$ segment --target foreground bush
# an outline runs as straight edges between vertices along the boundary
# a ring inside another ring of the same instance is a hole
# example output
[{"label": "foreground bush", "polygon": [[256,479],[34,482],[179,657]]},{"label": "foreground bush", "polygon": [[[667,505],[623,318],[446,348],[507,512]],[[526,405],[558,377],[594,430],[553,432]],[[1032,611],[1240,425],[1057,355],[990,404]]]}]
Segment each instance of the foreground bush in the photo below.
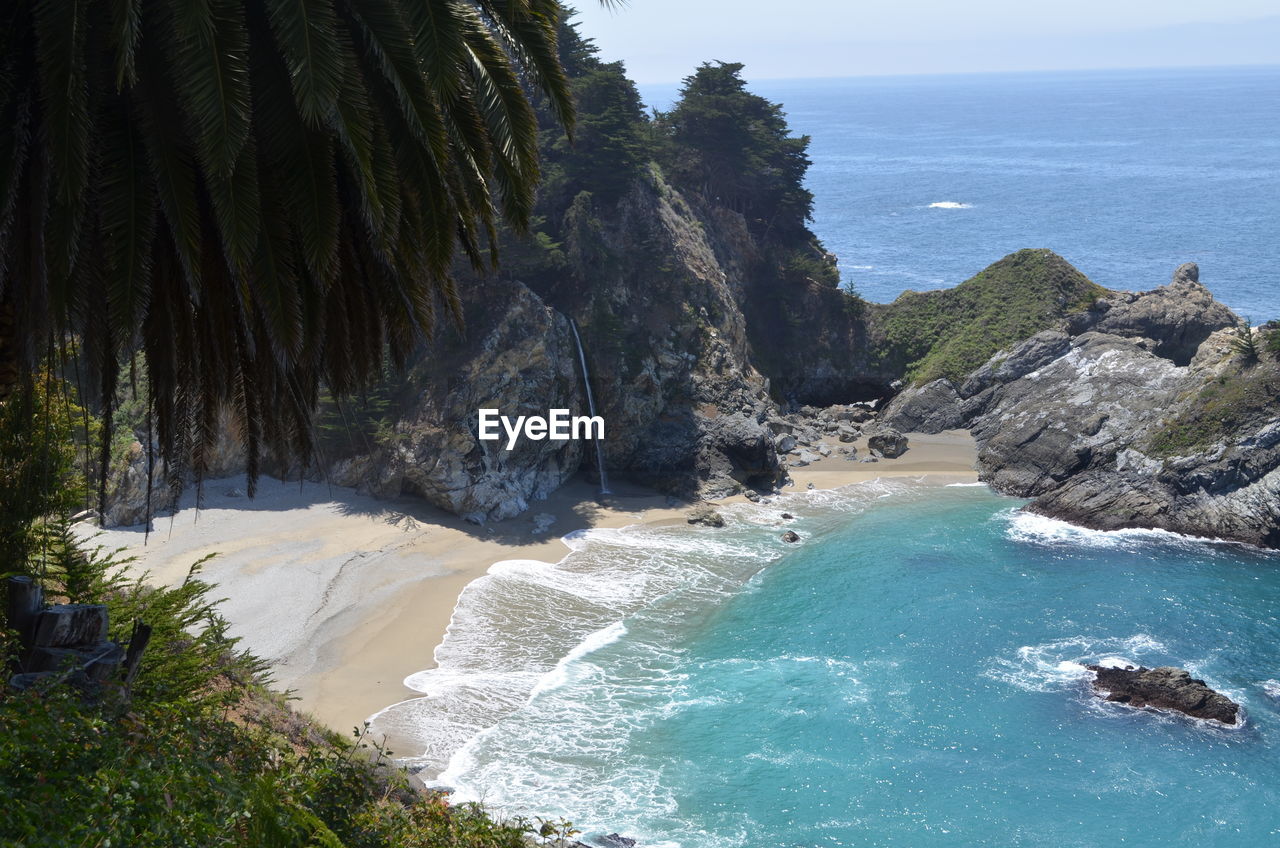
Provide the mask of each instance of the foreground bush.
[{"label": "foreground bush", "polygon": [[[155,631],[132,690],[116,684],[86,694],[58,680],[22,693],[6,688],[0,695],[0,846],[283,846],[449,848],[514,848],[525,845],[523,825],[497,823],[475,806],[451,807],[444,798],[411,790],[403,773],[386,765],[382,751],[360,739],[346,741],[291,710],[283,696],[269,691],[263,663],[237,649],[195,568],[183,585],[165,590],[122,579],[111,557],[76,545],[65,525],[58,525],[39,574],[53,598],[108,604],[113,638],[124,639],[135,618],[151,623]],[[2,645],[7,657],[16,653],[16,642],[7,630]]]}]

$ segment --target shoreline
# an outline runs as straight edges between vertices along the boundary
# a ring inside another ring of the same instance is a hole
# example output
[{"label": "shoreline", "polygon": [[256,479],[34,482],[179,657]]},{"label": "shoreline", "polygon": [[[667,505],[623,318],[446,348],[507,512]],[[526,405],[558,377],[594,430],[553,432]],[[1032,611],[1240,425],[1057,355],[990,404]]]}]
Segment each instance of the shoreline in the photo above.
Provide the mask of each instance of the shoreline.
[{"label": "shoreline", "polygon": [[[202,567],[202,578],[218,585],[214,596],[227,599],[219,607],[244,647],[271,662],[275,685],[296,694],[299,708],[342,734],[393,704],[422,695],[403,684],[407,676],[435,667],[434,650],[442,642],[462,590],[498,562],[515,559],[559,562],[570,550],[560,539],[574,530],[680,523],[691,507],[652,490],[620,482],[602,504],[593,486],[578,476],[516,518],[479,527],[413,498],[379,501],[346,488],[263,480],[253,501],[238,495],[244,478],[206,481],[203,507],[196,513],[193,492],[185,493],[175,516],[157,519],[146,547],[140,527],[96,532],[91,542],[138,557],[129,574],[149,573],[152,580],[169,586],[182,581],[193,562],[213,552],[218,555]],[[910,448],[901,458],[870,463],[851,461],[834,451],[844,446],[829,440],[832,454],[803,468],[788,468],[794,484],[783,490],[835,489],[880,478],[941,477],[977,483],[974,442],[965,430],[936,435],[908,434]],[[706,502],[713,506],[745,501],[744,495]],[[539,532],[534,521],[548,515],[555,520]],[[280,598],[291,600],[295,609],[280,613]],[[866,456],[865,437],[852,445]]]}]

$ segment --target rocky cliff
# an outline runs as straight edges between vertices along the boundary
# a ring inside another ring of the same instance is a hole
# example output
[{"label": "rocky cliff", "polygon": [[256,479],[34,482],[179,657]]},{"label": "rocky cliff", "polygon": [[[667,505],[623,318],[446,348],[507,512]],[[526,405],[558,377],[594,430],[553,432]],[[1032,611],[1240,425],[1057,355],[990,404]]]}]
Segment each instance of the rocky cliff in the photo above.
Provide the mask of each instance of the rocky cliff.
[{"label": "rocky cliff", "polygon": [[969,427],[977,441],[980,476],[998,491],[1032,499],[1028,509],[1098,529],[1151,528],[1280,548],[1280,365],[1261,343],[1262,329],[1240,329],[1240,320],[1200,285],[1196,266],[1184,265],[1168,286],[1139,294],[1112,293],[1028,339],[999,352],[960,381],[942,378],[906,389],[885,409],[884,424],[901,429],[930,432],[957,427]]}]

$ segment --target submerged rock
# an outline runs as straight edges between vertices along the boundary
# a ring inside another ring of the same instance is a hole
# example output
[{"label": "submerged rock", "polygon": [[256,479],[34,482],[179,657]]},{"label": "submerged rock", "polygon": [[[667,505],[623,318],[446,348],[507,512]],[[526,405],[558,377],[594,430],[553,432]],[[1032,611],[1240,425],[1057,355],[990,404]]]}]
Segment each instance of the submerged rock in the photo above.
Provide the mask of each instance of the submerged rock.
[{"label": "submerged rock", "polygon": [[1187,670],[1171,667],[1146,668],[1141,666],[1120,668],[1092,665],[1087,667],[1097,674],[1092,686],[1109,701],[1133,707],[1176,711],[1195,718],[1213,720],[1233,726],[1237,723],[1239,706],[1229,698],[1208,687],[1202,680],[1192,678]]},{"label": "submerged rock", "polygon": [[781,537],[782,541],[789,543],[795,543],[800,541],[800,536],[793,531],[786,531]]}]

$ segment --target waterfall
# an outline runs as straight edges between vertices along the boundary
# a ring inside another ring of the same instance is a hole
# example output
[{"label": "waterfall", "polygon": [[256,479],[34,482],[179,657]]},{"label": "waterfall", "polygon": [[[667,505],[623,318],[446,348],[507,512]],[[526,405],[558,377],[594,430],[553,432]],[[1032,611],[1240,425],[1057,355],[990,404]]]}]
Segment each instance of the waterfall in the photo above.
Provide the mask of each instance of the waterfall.
[{"label": "waterfall", "polygon": [[[581,365],[583,378],[589,409],[589,413],[592,417],[596,417],[596,412],[587,363],[584,350],[575,321],[570,317],[569,322],[574,336]],[[597,462],[597,467],[600,479],[600,494],[611,494],[608,485],[604,459],[604,452],[601,439],[594,440]]]}]

